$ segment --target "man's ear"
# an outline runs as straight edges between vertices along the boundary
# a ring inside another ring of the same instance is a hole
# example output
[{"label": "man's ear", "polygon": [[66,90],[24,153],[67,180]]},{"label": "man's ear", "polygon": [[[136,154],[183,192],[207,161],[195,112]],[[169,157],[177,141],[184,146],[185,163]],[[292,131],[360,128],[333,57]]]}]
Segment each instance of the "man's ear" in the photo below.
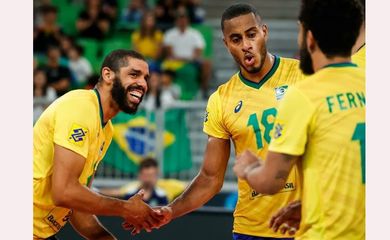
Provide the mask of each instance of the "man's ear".
[{"label": "man's ear", "polygon": [[309,53],[313,53],[316,49],[317,47],[317,43],[311,31],[312,30],[308,30],[306,36],[306,43]]},{"label": "man's ear", "polygon": [[105,83],[109,85],[112,84],[114,77],[115,79],[115,74],[111,69],[107,67],[103,67],[102,72],[101,71],[102,78]]},{"label": "man's ear", "polygon": [[266,43],[268,40],[268,34],[269,36],[268,31],[268,26],[265,24],[264,23],[261,27],[261,31],[262,30],[265,41]]}]

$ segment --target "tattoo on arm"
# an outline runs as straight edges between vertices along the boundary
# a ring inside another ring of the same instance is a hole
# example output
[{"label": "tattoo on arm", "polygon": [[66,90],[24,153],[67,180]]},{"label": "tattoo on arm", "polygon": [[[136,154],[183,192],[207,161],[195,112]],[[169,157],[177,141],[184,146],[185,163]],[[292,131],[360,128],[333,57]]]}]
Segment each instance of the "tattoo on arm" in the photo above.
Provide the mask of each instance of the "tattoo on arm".
[{"label": "tattoo on arm", "polygon": [[283,154],[283,161],[287,170],[281,170],[276,173],[275,178],[276,179],[281,179],[285,181],[286,181],[289,175],[289,170],[291,166],[289,166],[293,163],[291,161],[296,157],[294,156]]}]

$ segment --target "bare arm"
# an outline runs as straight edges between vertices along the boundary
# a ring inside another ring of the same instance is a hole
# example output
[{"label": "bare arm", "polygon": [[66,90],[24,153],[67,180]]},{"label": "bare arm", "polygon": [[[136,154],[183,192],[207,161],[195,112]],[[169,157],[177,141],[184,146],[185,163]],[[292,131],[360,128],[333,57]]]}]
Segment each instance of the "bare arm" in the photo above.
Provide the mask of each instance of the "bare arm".
[{"label": "bare arm", "polygon": [[298,156],[295,156],[284,154],[269,151],[265,163],[261,163],[256,155],[247,150],[240,156],[238,158],[233,169],[237,176],[247,181],[250,186],[259,193],[268,194],[274,194],[283,188],[291,170],[292,166],[297,162]]},{"label": "bare arm", "polygon": [[194,51],[193,58],[193,60],[196,60],[201,59],[203,51],[204,50],[200,48],[196,48]]},{"label": "bare arm", "polygon": [[85,158],[75,152],[55,144],[54,155],[54,164],[52,180],[52,195],[55,205],[72,209],[76,211],[81,211],[90,214],[112,216],[120,216],[124,218],[129,222],[133,223],[137,226],[143,226],[147,229],[158,221],[159,217],[149,206],[142,201],[142,195],[138,194],[126,201],[104,196],[94,192],[85,186],[80,184],[79,179],[85,164]]},{"label": "bare arm", "polygon": [[115,240],[116,238],[107,230],[103,227],[95,215],[85,213],[77,211],[73,211],[70,221],[74,229],[81,235],[85,238],[87,239],[100,240]]},{"label": "bare arm", "polygon": [[204,157],[204,161],[200,170],[200,171],[183,193],[170,204],[172,211],[172,218],[177,218],[200,207],[213,197],[217,193],[219,192],[223,184],[226,169],[230,153],[230,140],[216,138],[214,137],[209,137]]},{"label": "bare arm", "polygon": [[[298,156],[283,154],[269,151],[265,162],[263,166],[258,166],[247,171],[246,175],[246,179],[249,185],[259,193],[268,194],[274,194],[283,188],[289,175],[292,166],[297,162]],[[252,155],[253,158],[257,156]]]}]

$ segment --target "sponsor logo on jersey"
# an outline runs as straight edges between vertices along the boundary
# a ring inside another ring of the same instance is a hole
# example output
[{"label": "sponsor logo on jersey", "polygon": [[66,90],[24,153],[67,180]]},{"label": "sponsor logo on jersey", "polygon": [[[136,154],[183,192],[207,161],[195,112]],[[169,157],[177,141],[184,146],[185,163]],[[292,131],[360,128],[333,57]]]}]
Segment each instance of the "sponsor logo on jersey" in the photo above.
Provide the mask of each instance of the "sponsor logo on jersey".
[{"label": "sponsor logo on jersey", "polygon": [[275,88],[275,92],[276,98],[277,100],[281,100],[285,94],[287,90],[288,86],[287,85],[283,85],[285,86],[282,86]]},{"label": "sponsor logo on jersey", "polygon": [[89,131],[85,128],[84,128],[77,124],[73,124],[69,132],[68,136],[68,140],[69,142],[79,146],[82,146],[84,143],[86,139],[86,135],[88,132]]},{"label": "sponsor logo on jersey", "polygon": [[208,116],[209,112],[207,111],[205,111],[204,116],[204,122],[206,123],[208,120]]},{"label": "sponsor logo on jersey", "polygon": [[[279,193],[284,192],[293,191],[295,190],[295,186],[293,182],[289,182],[285,183],[285,184],[284,188],[279,191]],[[253,199],[257,197],[265,196],[268,194],[262,194],[258,193],[254,190],[252,190],[250,199]]]},{"label": "sponsor logo on jersey", "polygon": [[241,109],[243,103],[241,99],[236,106],[234,110],[234,113],[238,113]]}]

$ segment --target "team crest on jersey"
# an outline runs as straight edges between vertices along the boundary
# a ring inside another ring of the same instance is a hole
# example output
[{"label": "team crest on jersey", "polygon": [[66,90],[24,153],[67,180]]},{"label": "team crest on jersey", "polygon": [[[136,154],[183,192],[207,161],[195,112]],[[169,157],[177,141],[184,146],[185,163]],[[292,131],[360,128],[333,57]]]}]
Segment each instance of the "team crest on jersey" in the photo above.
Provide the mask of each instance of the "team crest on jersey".
[{"label": "team crest on jersey", "polygon": [[234,113],[238,113],[240,111],[243,104],[242,100],[240,100],[236,106],[234,110]]},{"label": "team crest on jersey", "polygon": [[89,131],[85,128],[84,128],[77,124],[73,124],[69,132],[68,136],[68,140],[69,142],[78,146],[83,146],[84,143],[86,139],[86,135],[88,132]]},{"label": "team crest on jersey", "polygon": [[288,85],[283,85],[285,86],[282,86],[275,88],[275,92],[276,98],[277,100],[281,100],[286,92],[288,87]]},{"label": "team crest on jersey", "polygon": [[279,122],[275,124],[274,129],[274,139],[277,139],[281,137],[282,136],[283,126],[280,122]]}]

